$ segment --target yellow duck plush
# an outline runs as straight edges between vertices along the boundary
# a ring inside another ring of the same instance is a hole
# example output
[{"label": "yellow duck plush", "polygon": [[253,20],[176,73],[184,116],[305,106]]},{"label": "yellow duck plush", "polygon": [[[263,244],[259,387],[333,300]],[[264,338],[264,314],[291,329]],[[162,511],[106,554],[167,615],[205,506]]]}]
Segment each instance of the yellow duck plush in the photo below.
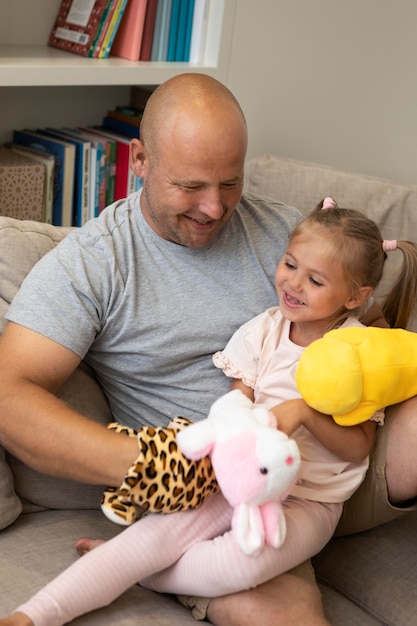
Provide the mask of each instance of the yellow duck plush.
[{"label": "yellow duck plush", "polygon": [[307,347],[300,360],[296,374],[296,383],[301,395],[307,404],[318,411],[332,416],[339,425],[351,426],[369,420],[377,410],[405,400],[417,394],[417,334],[406,330],[369,327],[352,327],[330,331]]}]

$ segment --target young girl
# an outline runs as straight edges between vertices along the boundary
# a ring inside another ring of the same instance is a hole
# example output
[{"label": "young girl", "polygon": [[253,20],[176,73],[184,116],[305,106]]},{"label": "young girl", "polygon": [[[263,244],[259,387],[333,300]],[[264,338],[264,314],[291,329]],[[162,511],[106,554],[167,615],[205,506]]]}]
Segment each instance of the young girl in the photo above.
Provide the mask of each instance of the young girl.
[{"label": "young girl", "polygon": [[287,537],[280,550],[266,547],[259,557],[244,556],[229,533],[232,510],[220,493],[208,498],[201,508],[168,515],[151,515],[143,518],[112,539],[89,552],[23,605],[11,616],[0,621],[1,626],[57,626],[73,620],[76,616],[108,604],[130,586],[140,581],[143,586],[159,591],[213,597],[256,586],[294,567],[317,553],[332,536],[344,503],[361,483],[368,466],[368,454],[374,442],[376,423],[383,424],[383,411],[367,422],[352,427],[338,426],[332,419],[309,408],[299,396],[295,383],[295,373],[299,359],[305,347],[331,329],[359,325],[358,317],[367,307],[373,292],[381,279],[387,250],[399,248],[403,254],[403,272],[382,307],[390,326],[405,326],[416,300],[417,248],[410,242],[383,242],[376,224],[357,211],[338,208],[332,199],[327,198],[294,231],[285,254],[276,271],[275,281],[280,306],[268,310],[243,325],[232,337],[224,350],[214,355],[214,363],[233,379],[232,388],[239,388],[256,403],[266,406],[275,414],[279,427],[296,440],[300,449],[302,461],[299,479],[284,504],[287,522]]}]

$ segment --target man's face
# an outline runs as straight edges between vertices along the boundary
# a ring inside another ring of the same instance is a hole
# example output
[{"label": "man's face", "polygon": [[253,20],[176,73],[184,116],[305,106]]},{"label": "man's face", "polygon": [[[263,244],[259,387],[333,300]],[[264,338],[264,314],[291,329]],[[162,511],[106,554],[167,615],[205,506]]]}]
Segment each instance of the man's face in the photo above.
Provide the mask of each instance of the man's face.
[{"label": "man's face", "polygon": [[173,137],[171,142],[166,142],[158,150],[158,158],[146,158],[144,166],[144,185],[141,201],[141,208],[146,219],[152,228],[162,237],[177,244],[193,248],[202,248],[212,242],[230,218],[241,196],[243,185],[243,177],[245,146],[244,141],[236,141],[232,132],[230,139],[206,137],[202,136],[189,136]]}]

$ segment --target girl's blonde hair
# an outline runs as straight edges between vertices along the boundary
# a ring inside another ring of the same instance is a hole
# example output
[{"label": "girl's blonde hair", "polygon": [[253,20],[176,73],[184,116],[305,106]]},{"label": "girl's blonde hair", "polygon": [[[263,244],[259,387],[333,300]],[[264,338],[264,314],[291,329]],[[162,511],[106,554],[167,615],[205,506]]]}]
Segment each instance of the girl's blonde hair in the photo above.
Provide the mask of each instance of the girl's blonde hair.
[{"label": "girl's blonde hair", "polygon": [[[329,233],[334,256],[340,263],[346,280],[352,285],[353,292],[361,287],[369,286],[375,289],[381,280],[387,255],[383,248],[383,240],[377,224],[363,213],[354,209],[338,207],[335,203],[329,208],[323,208],[323,201],[296,227],[291,236],[291,240],[301,235],[306,235],[326,229]],[[396,282],[386,297],[382,305],[384,316],[391,327],[406,328],[417,299],[417,245],[409,241],[396,241],[396,248],[402,251],[403,263]],[[352,310],[344,314],[352,315]]]}]

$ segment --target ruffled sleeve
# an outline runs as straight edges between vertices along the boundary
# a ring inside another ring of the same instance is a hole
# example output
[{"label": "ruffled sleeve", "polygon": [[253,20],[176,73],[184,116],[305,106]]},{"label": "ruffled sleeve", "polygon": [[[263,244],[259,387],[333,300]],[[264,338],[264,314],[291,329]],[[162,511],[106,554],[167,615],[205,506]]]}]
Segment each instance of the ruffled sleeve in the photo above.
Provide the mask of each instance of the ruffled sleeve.
[{"label": "ruffled sleeve", "polygon": [[376,422],[378,426],[383,426],[385,422],[385,413],[384,409],[375,412],[373,416],[369,420],[372,421]]},{"label": "ruffled sleeve", "polygon": [[240,380],[250,388],[254,389],[258,375],[258,364],[265,332],[265,312],[250,320],[239,328],[233,335],[223,350],[215,353],[213,357],[214,365],[223,371],[225,375],[231,378]]},{"label": "ruffled sleeve", "polygon": [[255,388],[256,377],[252,375],[246,374],[237,367],[233,363],[225,354],[224,352],[220,351],[213,355],[213,361],[216,367],[223,370],[224,374],[229,377],[233,379],[243,380],[242,381],[245,385],[253,389]]}]

